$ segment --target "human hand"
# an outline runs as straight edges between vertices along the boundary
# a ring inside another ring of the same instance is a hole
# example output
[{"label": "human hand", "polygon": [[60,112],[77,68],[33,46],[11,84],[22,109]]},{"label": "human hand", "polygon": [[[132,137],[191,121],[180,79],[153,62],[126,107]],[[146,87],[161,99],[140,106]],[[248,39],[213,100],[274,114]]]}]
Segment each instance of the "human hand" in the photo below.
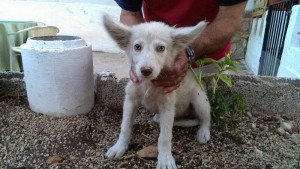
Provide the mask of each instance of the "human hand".
[{"label": "human hand", "polygon": [[174,63],[171,68],[172,69],[167,70],[163,70],[160,74],[156,79],[152,81],[155,86],[159,86],[164,87],[163,92],[165,94],[169,93],[176,89],[180,86],[180,82],[182,81],[186,74],[188,69],[188,58],[187,58],[185,50],[183,48],[177,55]]}]

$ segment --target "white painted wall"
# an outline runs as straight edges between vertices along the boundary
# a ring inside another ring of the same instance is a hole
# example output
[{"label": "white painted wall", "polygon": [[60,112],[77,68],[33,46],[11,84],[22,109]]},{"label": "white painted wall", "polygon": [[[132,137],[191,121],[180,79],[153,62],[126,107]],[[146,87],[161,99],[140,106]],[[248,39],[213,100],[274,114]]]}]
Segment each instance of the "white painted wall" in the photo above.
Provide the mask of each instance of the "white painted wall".
[{"label": "white painted wall", "polygon": [[299,23],[300,17],[300,5],[296,5],[294,6],[293,6],[289,24],[287,31],[283,52],[281,60],[281,64],[280,64],[277,76],[280,77],[300,78],[300,35],[296,33],[300,32],[300,21]]},{"label": "white painted wall", "polygon": [[[279,67],[277,77],[281,77],[300,78],[300,35],[297,34],[297,32],[300,32],[300,5],[295,5],[293,8],[288,27],[282,56],[280,65]],[[249,37],[245,59],[248,66],[254,73],[256,75],[258,74],[259,62],[262,50],[264,31],[263,30],[262,36],[259,36],[258,30],[255,31],[255,24],[252,24],[252,29]],[[262,20],[260,17],[258,20],[258,25],[256,29],[259,29]],[[256,19],[252,22],[255,23]],[[263,29],[265,29],[265,23]]]},{"label": "white painted wall", "polygon": [[[252,22],[252,26],[250,34],[248,41],[246,54],[245,56],[245,60],[248,66],[255,75],[259,74],[258,73],[259,64],[259,60],[261,55],[263,40],[264,32],[266,23],[265,20],[267,15],[265,15],[264,22],[265,23],[262,23],[263,19],[262,18],[254,19]],[[260,36],[260,28],[261,24],[264,24],[262,33]],[[257,23],[257,27],[256,25],[255,23]]]},{"label": "white painted wall", "polygon": [[244,10],[248,11],[252,11],[254,4],[254,0],[248,0],[246,7],[246,9]]}]

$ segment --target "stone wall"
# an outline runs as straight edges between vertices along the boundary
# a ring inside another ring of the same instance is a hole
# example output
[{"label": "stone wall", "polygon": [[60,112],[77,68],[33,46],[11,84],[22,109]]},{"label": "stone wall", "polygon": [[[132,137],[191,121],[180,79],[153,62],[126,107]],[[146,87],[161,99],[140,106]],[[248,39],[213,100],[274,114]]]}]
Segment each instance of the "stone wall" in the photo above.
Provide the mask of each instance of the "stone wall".
[{"label": "stone wall", "polygon": [[[245,102],[247,111],[249,111],[254,114],[260,114],[264,113],[271,114],[288,114],[293,115],[300,116],[300,105],[299,101],[300,95],[300,80],[283,78],[252,76],[246,76],[231,75],[233,86],[231,90],[241,93],[244,97]],[[122,112],[122,107],[124,99],[125,89],[128,79],[126,78],[122,79],[119,81],[115,78],[106,78],[104,79],[98,76],[97,77],[96,83],[97,85],[97,91],[98,101],[116,112]],[[208,81],[205,78],[204,81]]]},{"label": "stone wall", "polygon": [[231,41],[232,42],[232,46],[231,49],[233,53],[232,54],[232,59],[235,60],[240,60],[245,58],[245,56],[247,48],[247,44],[251,29],[250,28],[251,22],[251,18],[247,15],[243,18],[241,26],[239,30],[234,36]]},{"label": "stone wall", "polygon": [[[300,105],[299,101],[300,95],[300,80],[298,79],[279,78],[273,77],[249,76],[243,76],[231,75],[233,86],[230,90],[236,91],[243,94],[247,110],[254,114],[260,114],[264,113],[271,114],[287,114],[300,116]],[[105,76],[97,74],[96,77],[96,89],[97,103],[105,106],[113,110],[117,113],[121,113],[123,104],[125,87],[129,79],[125,78],[121,79],[120,81],[113,76],[108,75]],[[26,91],[22,75],[18,74],[14,75],[4,75],[0,73],[0,99],[6,96],[17,97],[26,97]]]}]

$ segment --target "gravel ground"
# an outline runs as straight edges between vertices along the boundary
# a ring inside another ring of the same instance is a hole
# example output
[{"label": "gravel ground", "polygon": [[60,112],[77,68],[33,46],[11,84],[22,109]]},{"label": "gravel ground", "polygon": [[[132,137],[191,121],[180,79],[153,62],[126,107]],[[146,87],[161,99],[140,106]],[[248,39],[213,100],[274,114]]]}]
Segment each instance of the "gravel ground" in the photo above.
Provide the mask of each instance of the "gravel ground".
[{"label": "gravel ground", "polygon": [[[118,160],[110,160],[105,158],[104,154],[108,148],[114,144],[117,138],[120,128],[121,113],[112,111],[100,105],[95,105],[94,109],[86,115],[80,115],[72,117],[58,118],[51,117],[35,113],[30,110],[25,98],[0,98],[0,168],[7,169],[48,168],[70,168],[74,169],[105,168],[126,168],[130,169],[141,168],[155,168],[156,162],[156,158],[142,158],[135,153],[147,146],[156,145],[159,132],[158,125],[151,120],[152,114],[147,113],[144,109],[140,108],[140,113],[134,126],[134,135],[128,150],[122,158]],[[173,152],[178,168],[282,168],[286,169],[291,168],[300,169],[300,118],[288,116],[270,115],[265,114],[257,116],[247,113],[243,116],[239,117],[238,126],[233,129],[219,129],[215,126],[212,127],[212,139],[208,144],[204,145],[199,144],[195,138],[197,127],[189,128],[181,128],[175,127],[173,130]]]}]

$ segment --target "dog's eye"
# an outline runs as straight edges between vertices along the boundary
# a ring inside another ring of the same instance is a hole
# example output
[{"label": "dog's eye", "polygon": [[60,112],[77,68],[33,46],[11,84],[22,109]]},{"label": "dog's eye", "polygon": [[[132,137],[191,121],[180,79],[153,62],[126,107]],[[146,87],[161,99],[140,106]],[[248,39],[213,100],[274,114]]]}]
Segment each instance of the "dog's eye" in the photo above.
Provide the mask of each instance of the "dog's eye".
[{"label": "dog's eye", "polygon": [[140,44],[136,44],[135,43],[134,48],[136,51],[141,51],[142,47]]},{"label": "dog's eye", "polygon": [[162,45],[158,45],[160,46],[157,46],[156,50],[158,51],[156,52],[164,52],[165,48],[166,47]]}]

